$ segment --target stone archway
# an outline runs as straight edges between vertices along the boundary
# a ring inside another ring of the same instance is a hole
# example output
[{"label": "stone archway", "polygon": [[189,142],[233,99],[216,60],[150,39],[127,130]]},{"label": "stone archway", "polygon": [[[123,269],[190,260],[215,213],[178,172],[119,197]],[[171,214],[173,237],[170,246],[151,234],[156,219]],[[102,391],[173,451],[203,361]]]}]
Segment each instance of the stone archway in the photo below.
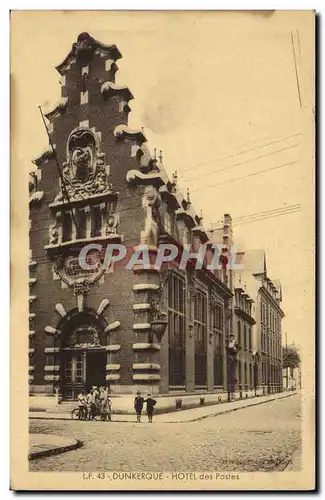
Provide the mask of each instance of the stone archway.
[{"label": "stone archway", "polygon": [[[92,385],[104,384],[112,378],[110,372],[113,368],[116,372],[116,364],[112,365],[110,358],[110,333],[120,327],[120,321],[115,321],[108,324],[104,316],[105,311],[109,305],[109,299],[103,299],[97,310],[87,307],[71,309],[68,313],[62,304],[58,303],[55,308],[61,318],[56,328],[49,326],[45,327],[45,332],[53,337],[53,347],[48,347],[47,351],[53,353],[54,360],[45,367],[45,380],[52,381],[54,386],[59,390],[64,399],[75,399],[81,390],[89,390]],[[114,381],[117,375],[115,373]]]},{"label": "stone archway", "polygon": [[64,399],[75,399],[81,390],[87,391],[94,385],[104,385],[106,380],[106,364],[107,360],[106,347],[106,337],[105,332],[106,322],[97,315],[95,311],[86,309],[81,312],[77,310],[71,311],[67,318],[66,317],[61,326],[60,344],[61,356],[60,369],[61,391]]}]

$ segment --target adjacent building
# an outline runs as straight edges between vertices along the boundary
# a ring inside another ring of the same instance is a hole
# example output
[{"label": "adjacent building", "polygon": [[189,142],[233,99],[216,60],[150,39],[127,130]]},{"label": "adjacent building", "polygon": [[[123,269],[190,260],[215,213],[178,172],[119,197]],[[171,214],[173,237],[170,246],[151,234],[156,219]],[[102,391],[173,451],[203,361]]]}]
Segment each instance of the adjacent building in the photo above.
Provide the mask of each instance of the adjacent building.
[{"label": "adjacent building", "polygon": [[262,389],[264,394],[278,392],[283,390],[282,371],[283,367],[282,356],[282,321],[284,314],[281,308],[282,296],[282,288],[279,280],[271,280],[267,272],[265,252],[262,250],[255,250],[246,252],[242,254],[242,260],[244,267],[244,274],[249,292],[255,303],[256,335],[256,351],[255,356],[258,360],[258,384]]}]

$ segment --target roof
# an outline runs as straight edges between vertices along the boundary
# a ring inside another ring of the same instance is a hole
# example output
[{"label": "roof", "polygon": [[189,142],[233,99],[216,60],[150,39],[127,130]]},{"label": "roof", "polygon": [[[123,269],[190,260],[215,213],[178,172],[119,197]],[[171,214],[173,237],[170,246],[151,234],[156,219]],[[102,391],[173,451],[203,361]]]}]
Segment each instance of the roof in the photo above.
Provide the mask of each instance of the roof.
[{"label": "roof", "polygon": [[96,40],[87,33],[86,32],[78,35],[77,42],[72,45],[72,48],[62,63],[55,67],[61,75],[67,67],[72,61],[76,57],[90,57],[90,59],[96,50],[108,55],[115,61],[123,56],[115,45],[106,45]]}]

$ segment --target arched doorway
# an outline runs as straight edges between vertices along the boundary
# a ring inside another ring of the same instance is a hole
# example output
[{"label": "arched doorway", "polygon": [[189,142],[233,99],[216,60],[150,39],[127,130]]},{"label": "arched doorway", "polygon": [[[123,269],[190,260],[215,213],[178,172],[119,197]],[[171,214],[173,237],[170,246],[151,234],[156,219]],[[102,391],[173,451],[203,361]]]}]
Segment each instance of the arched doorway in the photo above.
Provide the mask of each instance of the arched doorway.
[{"label": "arched doorway", "polygon": [[81,312],[76,309],[69,312],[60,325],[61,335],[61,360],[60,367],[61,391],[64,399],[75,399],[81,390],[87,391],[94,385],[99,386],[105,384],[107,358],[105,328],[106,324],[104,319],[96,314],[94,310],[85,308],[85,310]]}]

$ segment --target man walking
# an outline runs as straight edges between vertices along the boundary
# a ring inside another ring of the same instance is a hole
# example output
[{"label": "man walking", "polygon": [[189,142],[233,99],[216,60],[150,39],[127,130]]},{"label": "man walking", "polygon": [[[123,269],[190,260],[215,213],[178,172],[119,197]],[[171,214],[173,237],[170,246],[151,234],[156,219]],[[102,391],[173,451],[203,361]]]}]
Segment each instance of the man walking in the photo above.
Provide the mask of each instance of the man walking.
[{"label": "man walking", "polygon": [[134,408],[136,412],[137,418],[137,423],[140,423],[141,419],[141,415],[143,407],[144,400],[141,396],[141,393],[138,391],[136,396],[134,400]]},{"label": "man walking", "polygon": [[149,423],[152,423],[153,414],[154,410],[154,406],[156,405],[156,400],[154,400],[151,396],[151,394],[148,394],[147,399],[143,402],[145,402],[147,406],[146,407],[148,419]]}]

